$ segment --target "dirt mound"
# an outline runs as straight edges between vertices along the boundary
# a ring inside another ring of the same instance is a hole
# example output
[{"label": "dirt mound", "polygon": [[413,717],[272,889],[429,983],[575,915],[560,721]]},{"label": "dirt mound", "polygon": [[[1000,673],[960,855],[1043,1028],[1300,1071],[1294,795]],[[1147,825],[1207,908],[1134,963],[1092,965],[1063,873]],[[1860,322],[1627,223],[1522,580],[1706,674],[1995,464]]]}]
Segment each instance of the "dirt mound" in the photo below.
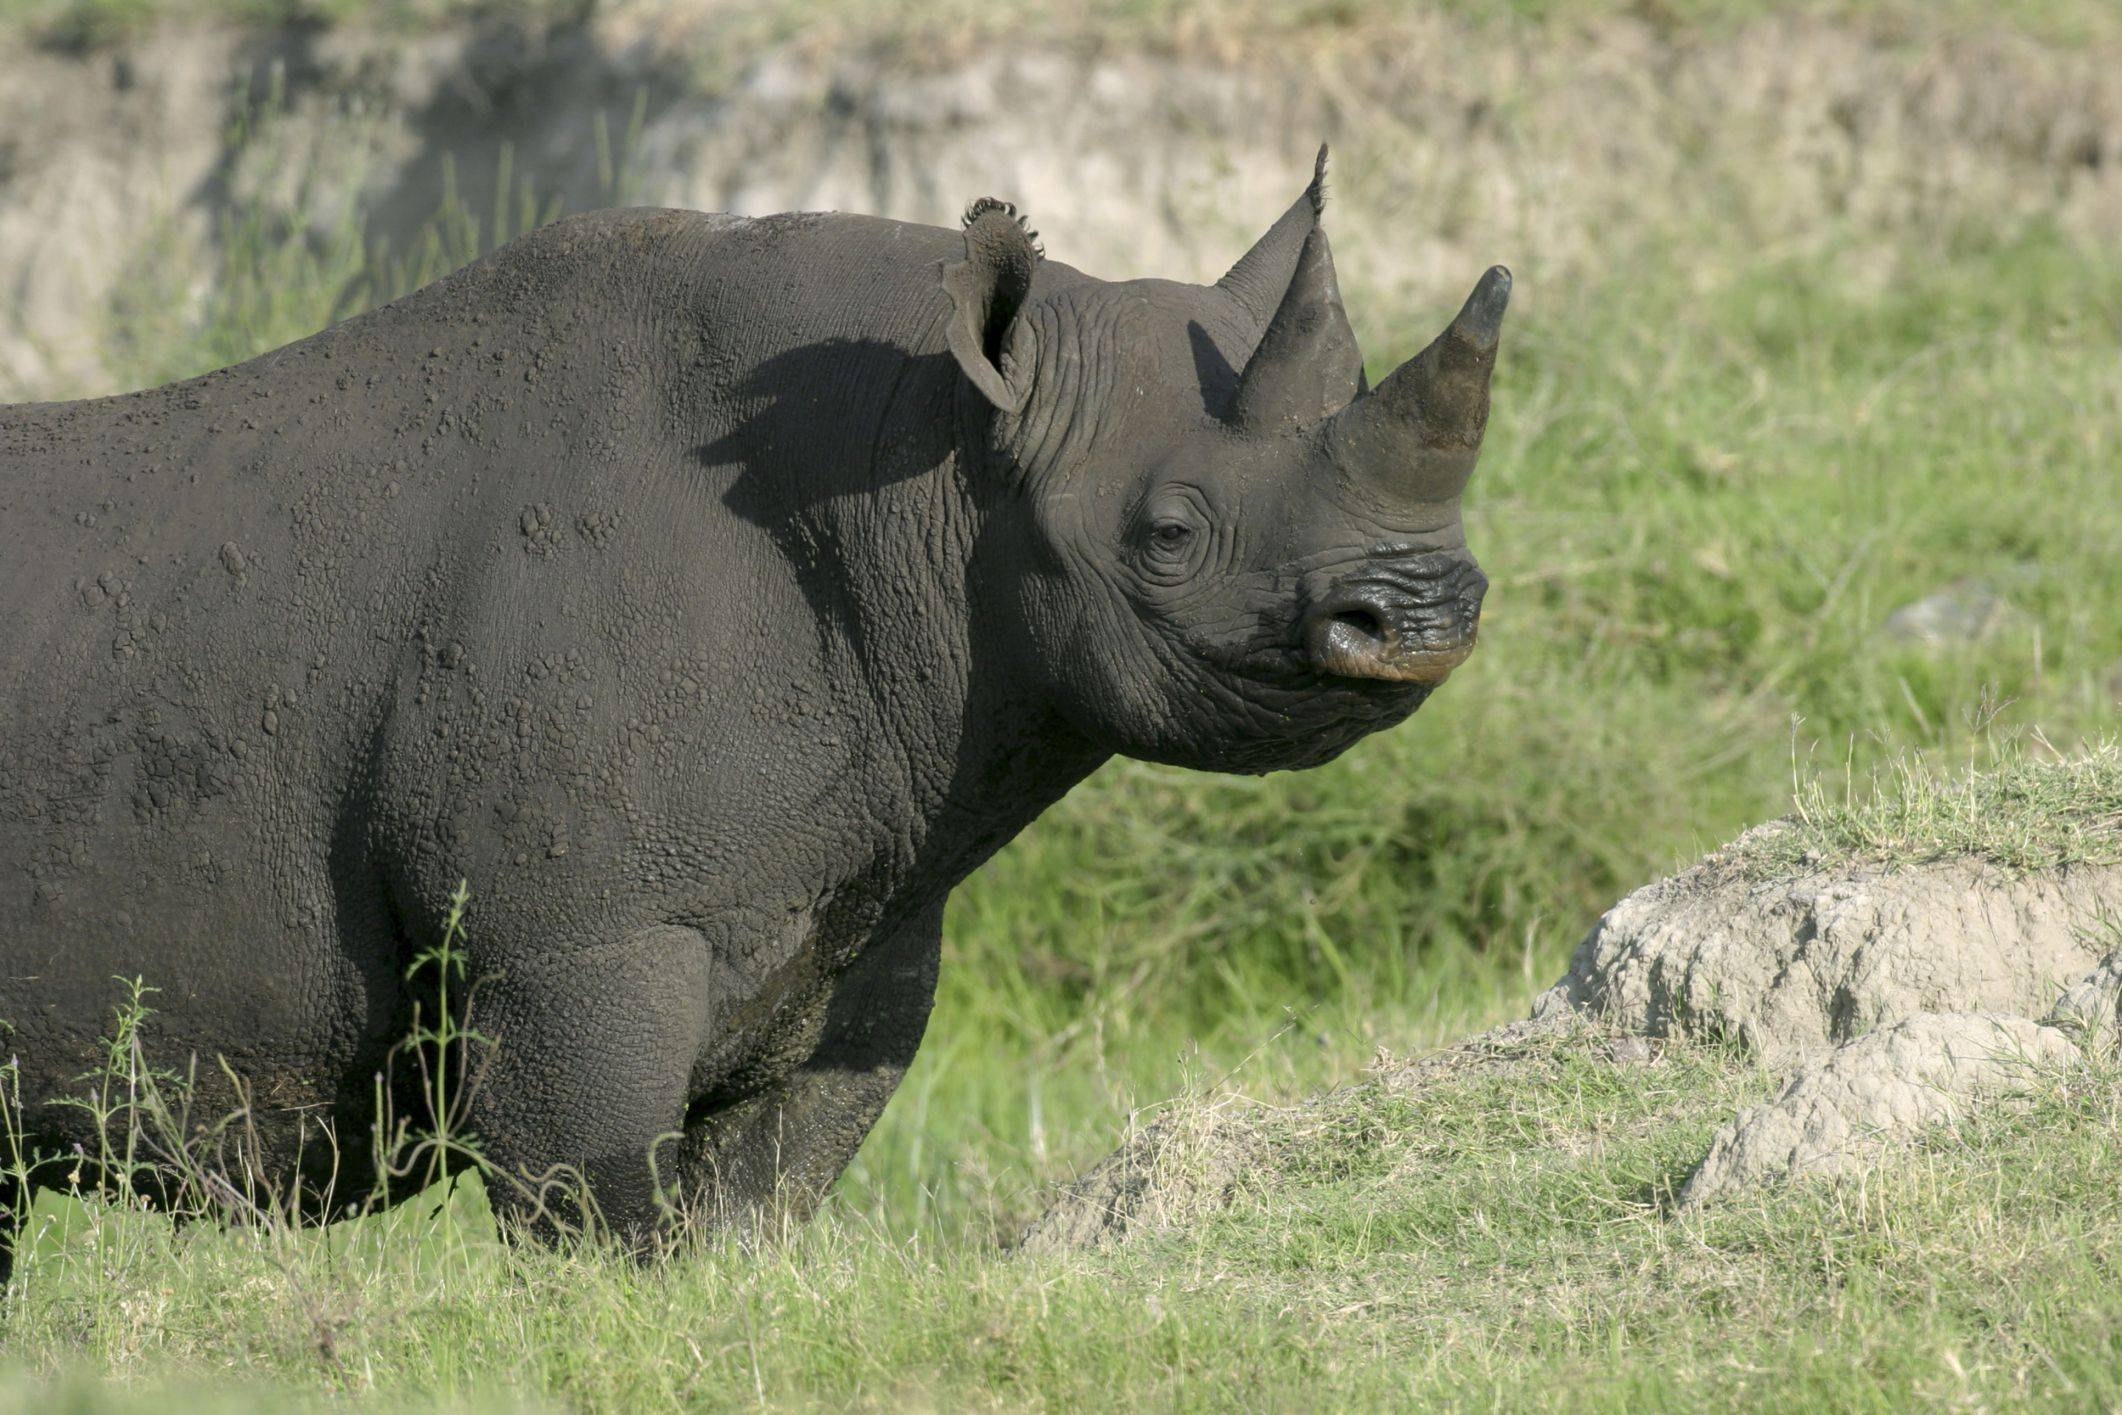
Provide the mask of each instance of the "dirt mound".
[{"label": "dirt mound", "polygon": [[1178,1105],[1149,1123],[1105,1159],[1069,1185],[1025,1235],[1020,1246],[1030,1253],[1053,1253],[1091,1249],[1122,1240],[1140,1228],[1173,1226],[1196,1214],[1226,1206],[1261,1147],[1261,1138],[1241,1123],[1229,1124],[1228,1102],[1220,1105]]},{"label": "dirt mound", "polygon": [[[1213,1100],[1183,1099],[1136,1131],[1111,1154],[1062,1189],[1045,1214],[1022,1236],[1021,1249],[1034,1254],[1080,1251],[1122,1242],[1145,1231],[1170,1228],[1226,1207],[1272,1167],[1274,1150],[1308,1128],[1285,1111],[1273,1127],[1260,1122],[1256,1110],[1227,1094]],[[1317,1096],[1296,1112],[1316,1120],[1328,1116],[1362,1089],[1407,1099],[1471,1076],[1506,1072],[1551,1059],[1555,1043],[1577,1031],[1574,1018],[1560,1017],[1496,1028],[1434,1055],[1409,1061],[1380,1060],[1364,1085]],[[1625,1047],[1601,1057],[1616,1066],[1644,1065],[1650,1057]]]},{"label": "dirt mound", "polygon": [[2113,1046],[2122,1035],[2122,947],[2107,956],[2096,969],[2067,990],[2043,1019],[2045,1024],[2056,1027],[2090,1045]]},{"label": "dirt mound", "polygon": [[[1753,1186],[1849,1173],[1924,1130],[2034,1089],[2122,1034],[2122,864],[2073,863],[2016,872],[1966,857],[1900,868],[1819,867],[1797,878],[1763,876],[1757,832],[1681,874],[1630,894],[1598,922],[1530,1019],[1483,1034],[1436,1056],[1375,1070],[1363,1085],[1319,1096],[1293,1112],[1178,1104],[1067,1189],[1025,1239],[1028,1250],[1053,1252],[1107,1245],[1225,1208],[1271,1180],[1295,1117],[1369,1107],[1367,1127],[1449,1124],[1450,1095],[1473,1077],[1522,1088],[1556,1065],[1672,1070],[1679,1055],[1692,1086],[1658,1082],[1680,1107],[1720,1117],[1758,1091],[1762,1065],[1791,1068],[1778,1093],[1725,1123],[1679,1195],[1682,1212]],[[1332,1123],[1297,1127],[1330,1137]]]},{"label": "dirt mound", "polygon": [[1734,1040],[1771,1063],[1791,1062],[1923,1012],[1993,1012],[2030,1018],[2046,1016],[2062,990],[2096,969],[2104,954],[2100,921],[2122,894],[2122,866],[2082,865],[2017,875],[1976,860],[1955,860],[1900,869],[1822,870],[1792,879],[1761,879],[1739,862],[1735,849],[1631,894],[1609,910],[1580,945],[1564,978],[1536,1009],[1538,1015],[1583,1012],[1625,1032]]},{"label": "dirt mound", "polygon": [[1860,1037],[1798,1070],[1772,1102],[1743,1112],[1720,1132],[1681,1195],[1683,1208],[1697,1206],[1742,1188],[1847,1172],[1868,1162],[1891,1144],[1939,1124],[1950,1124],[1966,1106],[2037,1086],[2044,1075],[2076,1058],[2079,1050],[2062,1031],[2019,1017],[1988,1013],[1920,1013]]}]

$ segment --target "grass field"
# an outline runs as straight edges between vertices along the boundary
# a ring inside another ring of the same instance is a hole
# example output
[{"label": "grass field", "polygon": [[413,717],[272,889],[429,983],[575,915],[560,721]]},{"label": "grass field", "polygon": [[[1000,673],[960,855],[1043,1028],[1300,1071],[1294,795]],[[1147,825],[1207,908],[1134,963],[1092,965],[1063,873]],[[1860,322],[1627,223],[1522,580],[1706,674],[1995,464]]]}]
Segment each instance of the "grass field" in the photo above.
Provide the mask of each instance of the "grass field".
[{"label": "grass field", "polygon": [[[997,1255],[1051,1190],[1174,1096],[1266,1105],[1356,1080],[1379,1048],[1414,1053],[1520,1012],[1606,903],[1748,824],[1806,804],[1823,849],[1861,850],[1896,837],[1892,807],[1916,784],[2008,752],[2042,762],[2117,730],[2122,667],[2122,252],[2081,247],[2041,223],[1822,228],[1800,244],[1760,244],[1684,206],[1617,238],[1598,278],[1530,292],[1509,330],[1467,533],[1492,580],[1480,652],[1414,721],[1314,773],[1232,781],[1118,762],[1050,813],[953,899],[941,998],[922,1056],[819,1223],[754,1249],[720,1238],[646,1271],[600,1253],[505,1255],[467,1188],[439,1226],[421,1204],[327,1234],[185,1230],[109,1210],[55,1207],[3,1321],[1,1407],[44,1408],[57,1387],[79,1409],[158,1407],[174,1391],[204,1408],[273,1409],[332,1393],[498,1409],[519,1403],[1386,1405],[1411,1399],[1618,1408],[1742,1399],[1768,1406],[2122,1402],[2122,1230],[2114,1181],[2118,1094],[2105,1071],[2058,1078],[2035,1109],[1944,1138],[1876,1186],[1668,1222],[1658,1206],[1720,1119],[1773,1081],[1681,1049],[1654,1071],[1624,1072],[1565,1047],[1512,1090],[1469,1081],[1419,1105],[1363,1085],[1271,1146],[1255,1192],[1203,1226],[1096,1258],[1027,1261]],[[457,209],[425,249],[380,262],[356,240],[298,240],[267,220],[233,226],[204,321],[171,317],[188,270],[130,289],[111,309],[111,342],[128,382],[157,382],[265,350],[448,267],[497,234]],[[1888,633],[1895,608],[1955,589],[2002,600],[1985,633],[1938,647]],[[1988,797],[1922,817],[1946,844],[2026,843]],[[1415,348],[1448,311],[1406,309],[1371,356],[1374,377]],[[2041,24],[2105,12],[2053,4]]]},{"label": "grass field", "polygon": [[436,1218],[424,1204],[328,1231],[175,1235],[164,1220],[97,1211],[39,1259],[8,1316],[15,1363],[65,1375],[0,1383],[0,1408],[281,1410],[363,1395],[389,1407],[642,1409],[688,1407],[1375,1409],[1451,1407],[1870,1409],[2048,1406],[2103,1410],[2122,1398],[2122,1197],[2114,1183],[2122,1076],[2104,1061],[2039,1074],[2028,1106],[1972,1113],[1854,1185],[1800,1187],[1675,1214],[1673,1195],[1723,1119],[1772,1090],[1772,1079],[1726,1053],[1675,1043],[1650,1066],[1615,1065],[1595,1036],[1536,1042],[1505,1072],[1470,1067],[1411,1089],[1386,1071],[1305,1108],[1263,1108],[1227,1095],[1181,1102],[1183,1122],[1214,1144],[1216,1127],[1245,1130],[1248,1166],[1214,1210],[1104,1253],[1054,1257],[1001,1256],[979,1236],[906,1235],[850,1210],[749,1244],[709,1237],[651,1268],[597,1252],[511,1252],[498,1246],[473,1192]]}]

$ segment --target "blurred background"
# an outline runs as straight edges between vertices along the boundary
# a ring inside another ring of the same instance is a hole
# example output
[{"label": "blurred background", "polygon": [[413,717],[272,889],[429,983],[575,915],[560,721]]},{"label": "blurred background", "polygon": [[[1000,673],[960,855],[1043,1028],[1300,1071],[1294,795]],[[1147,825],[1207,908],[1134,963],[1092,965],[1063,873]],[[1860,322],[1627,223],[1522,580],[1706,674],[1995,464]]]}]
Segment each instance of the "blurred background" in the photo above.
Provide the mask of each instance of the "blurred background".
[{"label": "blurred background", "polygon": [[1319,140],[1335,149],[1329,218],[1350,309],[1376,378],[1428,340],[1487,264],[1518,274],[1484,463],[1469,494],[1469,539],[1492,579],[1481,652],[1414,721],[1312,774],[1234,781],[1116,762],[1010,847],[952,902],[943,995],[919,1064],[841,1187],[840,1202],[893,1228],[1004,1232],[1167,1097],[1223,1084],[1271,1100],[1351,1079],[1380,1050],[1414,1052],[1520,1013],[1607,904],[1818,787],[1859,796],[1890,762],[1958,767],[2003,753],[2062,754],[2116,729],[2122,653],[2122,10],[2110,0],[1820,0],[1078,0],[496,0],[0,0],[0,399],[75,397],[158,383],[252,356],[404,291],[565,210],[637,202],[745,212],[840,208],[946,225],[978,195],[1015,199],[1056,258],[1104,276],[1215,277],[1303,187]]}]

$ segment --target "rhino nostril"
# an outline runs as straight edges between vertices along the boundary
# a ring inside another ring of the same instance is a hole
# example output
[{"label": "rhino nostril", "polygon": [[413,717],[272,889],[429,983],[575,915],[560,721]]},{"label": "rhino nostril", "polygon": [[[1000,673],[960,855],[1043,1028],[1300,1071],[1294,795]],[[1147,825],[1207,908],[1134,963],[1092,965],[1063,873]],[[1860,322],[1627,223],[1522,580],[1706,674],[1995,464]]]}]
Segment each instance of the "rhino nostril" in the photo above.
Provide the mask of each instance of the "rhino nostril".
[{"label": "rhino nostril", "polygon": [[1331,617],[1334,624],[1343,625],[1364,638],[1380,643],[1386,642],[1387,633],[1384,623],[1377,612],[1367,607],[1358,606],[1341,609],[1333,613]]},{"label": "rhino nostril", "polygon": [[1304,631],[1306,652],[1314,668],[1338,676],[1433,684],[1441,682],[1472,651],[1474,634],[1471,618],[1443,624],[1439,607],[1410,606],[1405,618],[1391,604],[1365,596],[1318,607],[1307,620]]}]

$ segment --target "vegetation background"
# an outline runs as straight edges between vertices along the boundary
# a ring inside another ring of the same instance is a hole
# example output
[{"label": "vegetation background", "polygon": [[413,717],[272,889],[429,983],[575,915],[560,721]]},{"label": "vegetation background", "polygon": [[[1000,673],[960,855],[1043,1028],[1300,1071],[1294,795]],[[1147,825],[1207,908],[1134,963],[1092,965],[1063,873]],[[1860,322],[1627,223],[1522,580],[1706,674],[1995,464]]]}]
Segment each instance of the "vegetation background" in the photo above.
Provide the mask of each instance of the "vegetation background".
[{"label": "vegetation background", "polygon": [[[1481,650],[1416,720],[1316,772],[1240,781],[1115,762],[1007,849],[952,901],[941,998],[921,1057],[817,1226],[756,1251],[711,1238],[660,1271],[590,1252],[510,1256],[494,1247],[469,1190],[438,1228],[424,1204],[325,1235],[174,1229],[98,1206],[46,1205],[0,1331],[15,1377],[0,1402],[105,1409],[169,1399],[239,1409],[340,1394],[457,1404],[1232,1404],[1695,1401],[2118,1400],[2122,1298],[2112,1207],[2113,1091],[2075,1091],[2044,1112],[2056,1142],[2013,1120],[1976,1167],[1895,1182],[1931,1225],[1914,1279],[1881,1208],[1820,1197],[1687,1239],[1654,1235],[1657,1186],[1741,1086],[1708,1064],[1643,1090],[1561,1058],[1546,1090],[1512,1096],[1471,1090],[1421,1115],[1363,1110],[1343,1133],[1312,1135],[1273,1219],[1146,1255],[1039,1264],[997,1253],[1065,1180],[1174,1100],[1273,1107],[1520,1013],[1607,903],[1809,792],[1862,802],[1882,766],[1921,773],[2072,754],[2116,728],[2122,666],[2122,241],[2069,215],[2069,173],[2044,201],[1929,200],[1769,219],[1791,174],[1770,156],[1633,191],[1581,253],[1481,247],[1521,272],[1467,534],[1493,581]],[[1676,53],[1751,25],[1933,55],[1944,73],[1991,42],[2039,55],[2122,53],[2122,17],[2103,0],[1928,6],[1884,0],[1453,0],[1271,5],[1259,0],[784,5],[746,0],[709,8],[727,65],[779,45],[846,45],[918,69],[944,47],[1107,44],[1243,67],[1248,47],[1342,54],[1443,14],[1483,44],[1597,47],[1623,21]],[[558,209],[506,166],[440,191],[420,242],[379,250],[360,216],[234,204],[218,217],[211,266],[136,264],[93,311],[113,387],[159,382],[250,356],[417,285]],[[578,10],[429,0],[374,11],[333,0],[3,0],[9,42],[94,55],[187,25],[571,25]],[[1450,311],[1425,281],[1370,280],[1343,258],[1375,377],[1423,343]],[[1342,135],[1358,207],[1393,178],[1392,142]],[[1559,1133],[1611,1136],[1556,1172],[1517,1173],[1512,1157]],[[1951,188],[1958,152],[1902,146],[1910,190]],[[1414,1165],[1436,1173],[1383,1206],[1344,1185]],[[2011,1171],[2052,1180],[2021,1208],[1969,1177]],[[2096,132],[2085,181],[2111,181],[2122,139]],[[606,184],[624,195],[626,134],[602,133]],[[2081,1294],[2054,1310],[1996,1305],[2050,1288]],[[252,91],[243,122],[270,125],[273,95]]]}]

